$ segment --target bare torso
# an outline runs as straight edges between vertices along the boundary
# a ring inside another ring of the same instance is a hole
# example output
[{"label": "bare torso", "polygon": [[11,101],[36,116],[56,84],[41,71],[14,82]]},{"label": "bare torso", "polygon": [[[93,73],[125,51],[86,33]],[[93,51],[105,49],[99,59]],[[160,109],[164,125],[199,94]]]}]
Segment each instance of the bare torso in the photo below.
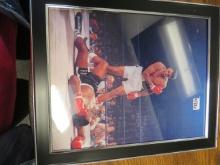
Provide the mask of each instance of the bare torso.
[{"label": "bare torso", "polygon": [[160,62],[156,62],[156,63],[151,64],[148,68],[143,71],[143,75],[144,79],[148,84],[149,85],[153,84],[157,86],[160,86],[161,88],[165,88],[167,85],[168,78],[163,75],[165,70],[166,70],[166,66]]}]

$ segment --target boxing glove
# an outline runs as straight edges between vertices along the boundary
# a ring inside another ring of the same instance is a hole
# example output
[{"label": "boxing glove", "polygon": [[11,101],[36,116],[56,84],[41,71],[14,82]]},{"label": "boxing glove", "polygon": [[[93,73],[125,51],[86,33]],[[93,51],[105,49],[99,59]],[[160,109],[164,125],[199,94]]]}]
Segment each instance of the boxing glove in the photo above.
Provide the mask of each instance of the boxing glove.
[{"label": "boxing glove", "polygon": [[83,141],[83,137],[79,136],[77,136],[72,140],[71,145],[71,149],[82,149]]},{"label": "boxing glove", "polygon": [[150,88],[153,93],[156,94],[161,94],[163,92],[163,88],[159,86],[152,85]]}]

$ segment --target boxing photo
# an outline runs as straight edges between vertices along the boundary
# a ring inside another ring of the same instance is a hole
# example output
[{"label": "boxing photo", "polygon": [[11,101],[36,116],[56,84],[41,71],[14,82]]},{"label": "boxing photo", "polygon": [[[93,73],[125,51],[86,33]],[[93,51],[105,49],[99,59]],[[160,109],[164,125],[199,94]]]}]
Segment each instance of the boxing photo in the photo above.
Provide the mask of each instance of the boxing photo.
[{"label": "boxing photo", "polygon": [[207,88],[209,60],[208,19],[190,16],[166,15],[135,11],[98,9],[78,7],[47,7],[47,35],[48,71],[50,102],[50,140],[52,151],[77,151],[101,148],[111,148],[124,146],[175,141],[186,141],[190,139],[198,139],[206,137],[208,128],[207,122],[208,118]]}]

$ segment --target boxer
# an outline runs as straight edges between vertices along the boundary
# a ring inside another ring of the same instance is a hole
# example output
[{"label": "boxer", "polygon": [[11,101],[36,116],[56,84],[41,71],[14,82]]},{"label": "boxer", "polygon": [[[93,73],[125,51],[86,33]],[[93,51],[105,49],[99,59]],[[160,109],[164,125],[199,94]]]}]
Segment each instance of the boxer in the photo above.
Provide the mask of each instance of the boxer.
[{"label": "boxer", "polygon": [[[169,79],[175,79],[178,73],[171,68],[167,68],[164,64],[160,62],[156,62],[144,69],[143,67],[139,66],[115,66],[109,65],[107,61],[98,56],[94,53],[89,53],[88,49],[84,40],[82,36],[78,36],[75,41],[75,46],[78,50],[78,54],[76,60],[76,66],[79,68],[78,71],[82,83],[88,84],[93,88],[95,92],[97,92],[98,86],[102,80],[106,77],[106,74],[114,75],[116,76],[120,76],[126,80],[122,82],[122,85],[98,97],[98,102],[104,102],[118,96],[126,95],[130,94],[134,92],[141,92],[144,88],[143,82],[145,83],[149,91],[148,94],[161,94],[166,87]],[[95,67],[89,72],[88,66],[88,62],[93,63]]]}]

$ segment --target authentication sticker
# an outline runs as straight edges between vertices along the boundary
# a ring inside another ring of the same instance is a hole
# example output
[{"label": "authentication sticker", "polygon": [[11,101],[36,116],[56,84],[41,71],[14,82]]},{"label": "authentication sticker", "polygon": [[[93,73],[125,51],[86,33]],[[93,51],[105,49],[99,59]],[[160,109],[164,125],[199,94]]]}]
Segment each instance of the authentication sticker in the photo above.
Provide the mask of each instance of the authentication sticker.
[{"label": "authentication sticker", "polygon": [[196,98],[193,98],[193,110],[199,110],[200,108],[200,97]]}]

